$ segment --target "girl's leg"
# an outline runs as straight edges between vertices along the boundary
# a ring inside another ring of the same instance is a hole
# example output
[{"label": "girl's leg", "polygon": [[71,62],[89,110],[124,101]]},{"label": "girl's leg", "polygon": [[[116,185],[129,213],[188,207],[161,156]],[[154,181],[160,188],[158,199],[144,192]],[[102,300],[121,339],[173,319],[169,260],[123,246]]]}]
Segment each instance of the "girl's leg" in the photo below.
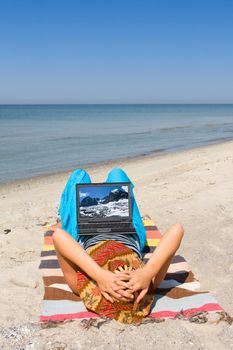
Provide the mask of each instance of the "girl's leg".
[{"label": "girl's leg", "polygon": [[120,168],[113,168],[108,174],[106,181],[107,183],[122,182],[127,182],[131,183],[133,187],[134,187],[132,183],[126,173]]},{"label": "girl's leg", "polygon": [[[74,263],[67,257],[69,253],[69,245],[66,244],[67,232],[63,231],[58,225],[55,226],[57,226],[54,231],[53,236],[53,241],[57,256],[60,266],[64,275],[64,276],[66,282],[74,293],[78,295],[77,282],[77,274],[78,266]],[[64,255],[64,248],[65,246],[65,251],[66,250]],[[61,246],[63,246],[63,249],[61,249]],[[65,245],[64,245],[64,241],[65,241]],[[61,250],[63,250],[62,254]]]},{"label": "girl's leg", "polygon": [[62,228],[66,231],[70,233],[77,241],[78,238],[78,230],[76,212],[76,184],[85,183],[90,183],[91,181],[89,174],[85,170],[81,169],[76,169],[70,176],[67,182],[61,197],[59,211],[60,218],[62,223]]},{"label": "girl's leg", "polygon": [[[71,201],[72,196],[75,198],[76,189],[75,186],[76,183],[90,183],[91,179],[88,173],[83,169],[76,169],[70,176],[68,180],[64,190],[62,194],[59,211],[62,223],[65,228],[71,232],[76,225],[76,215],[72,215],[72,221],[68,212],[76,209],[72,208],[76,206],[75,199]],[[54,226],[55,230],[53,236],[53,240],[57,255],[58,260],[66,281],[69,286],[74,293],[78,294],[77,287],[77,265],[70,260],[67,256],[69,253],[70,246],[66,239],[67,232],[63,231],[61,228],[61,224]],[[62,243],[67,251],[67,254],[61,254],[60,249]]]},{"label": "girl's leg", "polygon": [[158,264],[162,260],[164,255],[166,257],[163,261],[163,263],[161,267],[157,273],[156,274],[154,279],[152,280],[154,289],[157,288],[164,279],[171,262],[175,254],[179,247],[184,234],[184,230],[181,224],[175,224],[170,227],[162,237],[158,246],[154,252],[150,260],[152,259],[156,262],[157,257],[158,259]]},{"label": "girl's leg", "polygon": [[78,269],[76,265],[66,258],[59,253],[58,249],[56,249],[56,252],[60,266],[64,275],[65,280],[73,292],[73,293],[78,294],[77,283],[77,269]]},{"label": "girl's leg", "polygon": [[131,200],[132,206],[132,222],[139,238],[140,248],[142,252],[143,249],[145,244],[146,238],[146,233],[141,217],[133,192],[134,185],[133,184],[125,172],[120,168],[115,168],[110,171],[106,180],[107,183],[118,182],[127,182],[131,184],[131,196],[132,202]]}]

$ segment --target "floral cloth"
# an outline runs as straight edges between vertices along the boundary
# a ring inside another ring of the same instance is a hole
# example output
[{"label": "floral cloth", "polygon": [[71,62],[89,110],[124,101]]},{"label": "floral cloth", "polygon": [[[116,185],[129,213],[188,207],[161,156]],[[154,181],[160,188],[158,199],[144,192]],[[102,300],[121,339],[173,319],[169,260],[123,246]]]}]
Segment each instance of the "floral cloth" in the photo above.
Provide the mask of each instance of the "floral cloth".
[{"label": "floral cloth", "polygon": [[[97,283],[82,271],[77,271],[77,281],[79,294],[87,309],[91,310],[99,315],[114,319],[124,323],[139,323],[143,318],[149,314],[154,298],[154,294],[147,294],[140,303],[136,303],[136,295],[134,301],[127,301],[127,302],[114,299],[114,303],[110,302],[103,297]],[[88,254],[103,268],[115,273],[119,268],[128,269],[128,268],[135,269],[145,266],[144,264],[137,254],[120,242],[110,240],[99,243],[87,249]]]}]

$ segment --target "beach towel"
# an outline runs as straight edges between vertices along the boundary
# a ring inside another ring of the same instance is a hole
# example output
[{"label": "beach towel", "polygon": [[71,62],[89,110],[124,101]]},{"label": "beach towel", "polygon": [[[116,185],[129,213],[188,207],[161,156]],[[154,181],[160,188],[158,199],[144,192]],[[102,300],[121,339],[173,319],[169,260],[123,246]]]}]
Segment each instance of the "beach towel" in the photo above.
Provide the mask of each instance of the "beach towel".
[{"label": "beach towel", "polygon": [[[149,316],[156,319],[165,318],[176,318],[180,315],[187,318],[201,311],[212,312],[224,311],[213,295],[208,291],[201,291],[199,282],[182,256],[176,255],[173,259],[164,280],[155,291],[154,302]],[[42,273],[44,284],[44,295],[41,307],[40,321],[43,323],[51,321],[62,321],[89,318],[97,318],[99,316],[93,312],[88,311],[79,297],[72,292],[66,283],[58,262],[54,248],[52,237],[52,231],[47,231],[44,236],[44,243],[41,255],[41,262],[39,268]],[[158,245],[161,238],[161,234],[155,224],[149,217],[145,217],[143,221],[146,231],[146,245],[143,251],[143,261],[146,263]]]}]

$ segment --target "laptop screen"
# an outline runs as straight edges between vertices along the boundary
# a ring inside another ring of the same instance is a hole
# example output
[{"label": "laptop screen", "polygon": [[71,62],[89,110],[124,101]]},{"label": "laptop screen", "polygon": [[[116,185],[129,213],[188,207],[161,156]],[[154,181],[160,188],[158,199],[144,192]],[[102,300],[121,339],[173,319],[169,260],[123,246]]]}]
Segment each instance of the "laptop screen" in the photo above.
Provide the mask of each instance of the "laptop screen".
[{"label": "laptop screen", "polygon": [[95,219],[100,220],[117,218],[120,219],[129,218],[130,214],[129,197],[129,184],[121,184],[107,184],[79,185],[77,186],[78,214],[79,219],[83,220],[88,219]]}]

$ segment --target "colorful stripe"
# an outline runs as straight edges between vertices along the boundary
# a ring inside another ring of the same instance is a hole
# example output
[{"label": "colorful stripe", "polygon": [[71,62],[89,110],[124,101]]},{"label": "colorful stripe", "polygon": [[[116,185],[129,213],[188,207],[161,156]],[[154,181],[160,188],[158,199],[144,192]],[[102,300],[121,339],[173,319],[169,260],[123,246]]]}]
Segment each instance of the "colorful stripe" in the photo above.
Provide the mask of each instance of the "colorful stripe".
[{"label": "colorful stripe", "polygon": [[153,220],[149,219],[144,219],[143,222],[144,225],[147,230],[147,227],[153,226],[151,227],[156,227]]},{"label": "colorful stripe", "polygon": [[162,237],[160,232],[157,230],[147,230],[146,233],[147,239],[161,239],[161,237]]},{"label": "colorful stripe", "polygon": [[41,257],[51,256],[53,256],[51,255],[56,256],[56,252],[53,248],[53,250],[46,251],[42,251],[41,253]]},{"label": "colorful stripe", "polygon": [[[155,293],[155,303],[152,309],[150,316],[156,318],[174,318],[182,311],[182,315],[189,316],[197,312],[202,311],[215,312],[223,310],[214,297],[208,291],[200,291],[200,285],[184,258],[177,254],[173,259],[166,276]],[[58,321],[98,317],[96,314],[87,311],[84,305],[80,300],[78,296],[74,294],[66,283],[58,262],[52,239],[52,230],[45,233],[43,249],[41,253],[41,263],[39,267],[42,272],[45,287],[44,298],[42,305],[42,314],[40,318],[41,322]],[[142,254],[145,263],[150,258],[153,252],[157,247],[162,236],[152,220],[147,219],[144,222],[147,234],[147,244],[144,249]]]},{"label": "colorful stripe", "polygon": [[43,249],[43,251],[47,251],[45,252],[50,251],[54,251],[54,246],[52,245],[48,245],[44,244]]},{"label": "colorful stripe", "polygon": [[186,272],[190,271],[190,269],[187,263],[188,262],[179,262],[181,263],[176,263],[170,264],[169,268],[168,269],[168,273],[175,273],[181,271],[186,271]]},{"label": "colorful stripe", "polygon": [[201,311],[214,312],[224,311],[223,310],[223,309],[219,304],[215,303],[208,303],[204,305],[201,305],[203,306],[197,308],[183,309],[178,312],[170,311],[165,311],[153,312],[149,315],[152,317],[157,318],[174,318],[182,312],[182,316],[183,314],[186,318],[191,316],[191,315]]},{"label": "colorful stripe", "polygon": [[46,316],[42,315],[41,317],[40,315],[40,322],[58,321],[62,321],[78,319],[93,318],[98,318],[100,317],[96,314],[91,312],[85,311],[84,312],[80,312],[67,314],[57,314]]},{"label": "colorful stripe", "polygon": [[216,299],[211,295],[209,293],[207,294],[196,294],[191,296],[185,297],[180,297],[179,299],[175,299],[162,295],[156,293],[155,296],[155,304],[151,312],[157,312],[165,310],[174,311],[178,312],[183,309],[199,308],[200,307],[208,303],[216,303]]},{"label": "colorful stripe", "polygon": [[[89,312],[85,311],[87,312],[80,312],[68,314],[59,314],[47,316],[41,316],[40,319],[41,322],[56,321],[61,321],[78,319],[91,318],[98,318],[100,317],[96,314]],[[182,310],[182,315],[184,315],[188,317],[197,312],[203,311],[212,312],[216,312],[223,311],[223,309],[216,303],[214,304],[208,304],[201,306],[203,307],[189,309],[185,310]],[[150,317],[157,318],[155,319],[164,318],[175,318],[178,314],[179,316],[180,312],[165,311],[162,311],[158,312],[154,312],[150,314]]]},{"label": "colorful stripe", "polygon": [[44,238],[44,244],[47,245],[53,245],[53,240],[52,236],[48,236]]},{"label": "colorful stripe", "polygon": [[159,243],[160,239],[155,239],[157,238],[153,239],[147,239],[146,244],[148,246],[157,247]]}]

